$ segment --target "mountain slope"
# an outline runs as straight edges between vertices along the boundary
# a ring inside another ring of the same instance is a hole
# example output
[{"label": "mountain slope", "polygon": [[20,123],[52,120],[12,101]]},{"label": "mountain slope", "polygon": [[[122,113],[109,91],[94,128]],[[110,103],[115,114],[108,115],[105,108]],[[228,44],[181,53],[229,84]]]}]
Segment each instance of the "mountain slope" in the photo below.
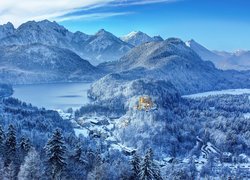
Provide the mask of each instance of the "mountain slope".
[{"label": "mountain slope", "polygon": [[213,62],[215,61],[219,61],[221,58],[222,57],[213,52],[207,49],[192,39],[188,41],[187,40],[186,45],[189,47],[193,50],[204,60],[208,60]]},{"label": "mountain slope", "polygon": [[100,63],[104,61],[110,61],[117,60],[133,47],[133,46],[122,41],[110,33],[103,30],[100,30],[97,34],[93,35],[87,35],[83,33],[79,32],[73,33],[69,31],[55,22],[51,22],[47,20],[37,22],[31,21],[24,23],[11,33],[5,34],[1,36],[1,27],[0,30],[0,46],[19,45],[25,45],[37,43],[41,44],[46,45],[69,49],[77,54],[82,58],[87,60],[91,62],[91,64],[96,64]]},{"label": "mountain slope", "polygon": [[215,51],[211,51],[206,48],[193,40],[191,40],[186,42],[186,45],[192,49],[204,60],[213,62],[217,68],[227,70],[227,69],[244,70],[250,70],[250,51],[238,51],[231,53],[227,52]]},{"label": "mountain slope", "polygon": [[121,37],[122,40],[128,43],[133,45],[134,46],[138,46],[145,43],[150,42],[154,42],[163,41],[163,39],[159,36],[157,36],[151,37],[144,33],[140,31],[136,32],[134,31],[132,32],[127,35],[123,37]]},{"label": "mountain slope", "polygon": [[102,60],[109,61],[113,61],[117,60],[125,54],[131,49],[133,48],[133,46],[124,42],[112,34],[108,32],[103,29],[100,29],[95,35],[90,37],[84,44],[83,47],[84,47],[82,55],[86,56],[86,59],[94,59],[95,63],[94,64],[96,65],[102,62],[104,61]]},{"label": "mountain slope", "polygon": [[92,80],[98,77],[98,73],[95,67],[92,66],[89,62],[82,59],[77,55],[69,50],[40,44],[30,44],[28,45],[14,45],[5,47],[0,49],[0,82],[11,83],[35,83],[48,82],[69,81]]},{"label": "mountain slope", "polygon": [[[122,79],[129,80],[137,79],[142,77],[150,79],[170,81],[179,91],[182,94],[186,94],[196,92],[207,91],[215,89],[221,89],[239,87],[248,87],[249,83],[245,75],[235,71],[223,71],[216,69],[212,63],[203,61],[201,59],[193,50],[185,45],[185,43],[178,39],[171,38],[161,42],[157,42],[147,43],[135,48],[123,57],[117,62],[105,63],[99,66],[99,68],[104,68],[114,72],[119,73]],[[244,78],[242,82],[239,79]],[[105,83],[112,83],[110,82],[102,82]]]}]

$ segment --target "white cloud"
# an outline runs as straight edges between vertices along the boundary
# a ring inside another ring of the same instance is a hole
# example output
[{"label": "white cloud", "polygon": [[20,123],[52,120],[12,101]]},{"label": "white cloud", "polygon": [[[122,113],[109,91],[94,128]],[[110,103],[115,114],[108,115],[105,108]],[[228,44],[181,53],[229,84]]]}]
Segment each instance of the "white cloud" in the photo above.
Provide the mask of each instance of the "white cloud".
[{"label": "white cloud", "polygon": [[3,24],[7,22],[12,22],[16,26],[20,25],[20,24],[30,20],[43,20],[45,19],[63,21],[67,20],[82,19],[87,20],[88,18],[93,19],[103,18],[108,17],[128,14],[128,12],[108,12],[87,14],[81,15],[71,16],[67,16],[67,14],[81,10],[86,10],[101,7],[106,5],[109,6],[116,5],[114,6],[135,5],[139,5],[152,3],[167,2],[172,0],[0,0],[0,24]]},{"label": "white cloud", "polygon": [[174,2],[178,0],[121,0],[117,2],[116,5],[119,6],[124,6],[139,5],[143,5],[150,4],[161,3]]},{"label": "white cloud", "polygon": [[106,18],[115,16],[119,16],[131,14],[134,12],[108,12],[106,13],[96,13],[80,15],[70,16],[62,17],[58,17],[52,20],[54,20],[58,22],[73,20],[93,20]]},{"label": "white cloud", "polygon": [[115,0],[0,0],[0,25],[9,21],[13,23],[13,24],[17,26],[24,22],[28,21],[29,20],[36,20],[51,19],[60,16],[62,16],[68,13],[75,11],[79,8],[89,7],[101,4],[109,3]]}]

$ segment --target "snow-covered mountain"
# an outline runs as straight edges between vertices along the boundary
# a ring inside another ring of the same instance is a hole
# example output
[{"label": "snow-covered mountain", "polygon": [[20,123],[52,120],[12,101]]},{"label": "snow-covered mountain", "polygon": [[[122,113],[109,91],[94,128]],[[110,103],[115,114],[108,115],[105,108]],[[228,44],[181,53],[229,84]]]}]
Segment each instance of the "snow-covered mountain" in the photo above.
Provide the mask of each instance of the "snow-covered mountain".
[{"label": "snow-covered mountain", "polygon": [[225,69],[245,70],[250,70],[250,51],[246,51],[240,50],[230,53],[232,52],[218,51],[211,51],[206,48],[195,41],[193,40],[191,40],[186,42],[186,45],[192,49],[204,60],[213,62],[217,68],[227,70]]},{"label": "snow-covered mountain", "polygon": [[96,65],[105,61],[113,61],[117,60],[125,54],[131,49],[133,48],[133,46],[125,42],[124,42],[109,32],[108,32],[103,29],[101,29],[94,35],[89,38],[83,45],[83,49],[82,56],[84,56],[92,63],[91,59],[95,60],[94,61],[93,65]]},{"label": "snow-covered mountain", "polygon": [[[209,90],[218,89],[240,87],[248,87],[250,82],[247,80],[246,75],[235,71],[223,71],[216,69],[212,63],[207,61],[202,61],[201,59],[192,49],[185,45],[185,43],[178,39],[174,38],[170,38],[162,42],[155,42],[147,43],[135,48],[128,53],[117,62],[105,63],[100,65],[99,68],[109,70],[118,73],[121,78],[127,80],[134,80],[142,77],[169,81],[178,89],[181,94],[186,94],[194,92],[209,91]],[[110,82],[102,82],[105,83],[112,83]]]},{"label": "snow-covered mountain", "polygon": [[124,41],[128,43],[133,45],[134,46],[138,46],[144,43],[150,42],[154,42],[163,41],[163,39],[159,36],[150,37],[150,36],[140,31],[134,31],[130,33],[129,34],[122,37],[120,38]]},{"label": "snow-covered mountain", "polygon": [[[62,26],[55,22],[51,22],[47,20],[39,21],[40,22],[30,21],[25,23],[18,27],[16,30],[11,28],[11,24],[3,25],[0,29],[0,46],[17,45],[26,45],[31,44],[38,43],[46,45],[69,49],[77,54],[82,58],[88,60],[92,64],[98,65],[96,64],[106,61],[110,61],[117,60],[133,47],[133,46],[122,41],[118,38],[105,30],[101,30],[94,35],[88,35],[81,32],[72,33]],[[5,33],[1,33],[2,30]],[[4,30],[7,29],[8,31]]]},{"label": "snow-covered mountain", "polygon": [[192,39],[188,41],[187,40],[186,45],[195,51],[202,59],[206,61],[208,60],[213,62],[215,61],[219,61],[221,59],[220,55],[218,55],[215,53],[209,50]]},{"label": "snow-covered mountain", "polygon": [[1,39],[8,36],[12,35],[14,33],[15,29],[12,23],[8,22],[7,24],[1,25],[0,26],[0,39]]},{"label": "snow-covered mountain", "polygon": [[88,61],[82,59],[76,54],[69,50],[56,47],[39,44],[31,44],[27,45],[14,45],[2,47],[0,50],[0,82],[15,84],[30,83],[53,82],[61,82],[76,81],[85,80],[90,81],[98,77],[98,73],[95,67],[91,65]]}]

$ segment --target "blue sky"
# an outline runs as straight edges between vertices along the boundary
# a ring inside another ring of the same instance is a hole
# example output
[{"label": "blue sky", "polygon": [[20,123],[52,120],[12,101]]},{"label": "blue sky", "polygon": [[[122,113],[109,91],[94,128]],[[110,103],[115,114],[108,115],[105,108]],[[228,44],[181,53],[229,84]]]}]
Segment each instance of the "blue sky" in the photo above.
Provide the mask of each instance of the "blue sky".
[{"label": "blue sky", "polygon": [[250,1],[244,0],[52,0],[45,0],[41,1],[29,0],[22,0],[23,7],[13,4],[18,0],[1,0],[0,5],[0,20],[13,22],[17,26],[28,20],[40,20],[44,19],[55,20],[72,31],[81,31],[89,34],[93,34],[102,28],[107,30],[118,36],[125,35],[132,31],[143,31],[150,35],[160,35],[164,38],[173,37],[178,37],[185,41],[186,40],[193,39],[210,49],[233,51],[239,49],[250,49]]},{"label": "blue sky", "polygon": [[126,15],[118,16],[95,20],[85,21],[80,20],[74,21],[60,22],[64,25],[74,31],[79,30],[92,34],[97,31],[97,29],[103,28],[114,33],[116,35],[121,36],[135,30],[140,30],[149,34],[150,35],[160,35],[165,38],[172,37],[178,37],[184,40],[193,39],[211,49],[225,50],[232,51],[239,49],[250,49],[250,1],[232,0],[180,0],[182,1],[169,2],[143,5],[119,7],[104,7],[96,10],[117,12],[131,12]]}]

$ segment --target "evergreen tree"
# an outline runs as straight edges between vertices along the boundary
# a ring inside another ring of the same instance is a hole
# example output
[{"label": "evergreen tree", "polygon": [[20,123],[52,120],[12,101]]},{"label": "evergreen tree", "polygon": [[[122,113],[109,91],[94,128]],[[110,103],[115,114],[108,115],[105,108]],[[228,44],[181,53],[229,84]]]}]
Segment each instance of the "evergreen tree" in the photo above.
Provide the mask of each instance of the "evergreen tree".
[{"label": "evergreen tree", "polygon": [[7,166],[12,162],[15,160],[16,156],[16,133],[15,129],[13,125],[10,125],[8,129],[8,132],[6,136],[5,147],[5,166]]},{"label": "evergreen tree", "polygon": [[28,153],[31,147],[30,142],[30,140],[28,138],[22,137],[19,144],[20,149],[27,153]]},{"label": "evergreen tree", "polygon": [[18,154],[19,158],[19,161],[22,163],[25,157],[28,153],[31,147],[29,139],[27,138],[22,137],[19,144],[19,150]]},{"label": "evergreen tree", "polygon": [[130,163],[131,163],[133,176],[132,178],[134,179],[138,179],[140,171],[140,161],[141,161],[139,156],[135,153],[133,156],[133,157]]},{"label": "evergreen tree", "polygon": [[4,148],[5,135],[1,125],[0,126],[0,152],[1,158],[3,156]]},{"label": "evergreen tree", "polygon": [[60,179],[64,170],[65,170],[66,164],[65,160],[66,148],[63,138],[63,137],[59,129],[56,129],[52,137],[47,143],[46,148],[46,152],[48,159],[47,163],[48,163],[49,168],[48,171],[50,171],[53,180],[54,179]]},{"label": "evergreen tree", "polygon": [[2,159],[0,156],[0,178],[1,180],[4,179],[4,164]]},{"label": "evergreen tree", "polygon": [[75,147],[73,155],[70,157],[67,163],[67,169],[68,174],[67,174],[70,178],[75,179],[81,179],[82,177],[86,177],[87,175],[86,169],[86,165],[89,163],[85,161],[83,157],[84,157],[82,147],[80,143],[77,143],[76,147]]},{"label": "evergreen tree", "polygon": [[189,163],[188,170],[192,179],[196,179],[195,178],[197,174],[197,171],[194,159],[192,156],[189,161]]},{"label": "evergreen tree", "polygon": [[72,156],[75,161],[79,163],[85,164],[86,162],[87,161],[83,159],[83,151],[82,147],[80,143],[79,142],[76,146],[76,149],[75,147],[74,152],[73,156]]},{"label": "evergreen tree", "polygon": [[21,165],[19,174],[18,175],[18,179],[23,180],[37,180],[41,179],[42,175],[42,164],[39,155],[36,151],[35,149],[31,149],[28,153],[28,154],[25,158],[24,164],[22,165]]},{"label": "evergreen tree", "polygon": [[162,180],[159,167],[156,165],[153,159],[153,153],[152,149],[149,149],[146,154],[141,165],[139,175],[139,179],[142,180]]},{"label": "evergreen tree", "polygon": [[8,180],[16,180],[16,173],[17,175],[16,171],[16,167],[14,163],[13,164],[13,160],[9,165],[5,167],[4,173],[5,173],[4,177]]}]

